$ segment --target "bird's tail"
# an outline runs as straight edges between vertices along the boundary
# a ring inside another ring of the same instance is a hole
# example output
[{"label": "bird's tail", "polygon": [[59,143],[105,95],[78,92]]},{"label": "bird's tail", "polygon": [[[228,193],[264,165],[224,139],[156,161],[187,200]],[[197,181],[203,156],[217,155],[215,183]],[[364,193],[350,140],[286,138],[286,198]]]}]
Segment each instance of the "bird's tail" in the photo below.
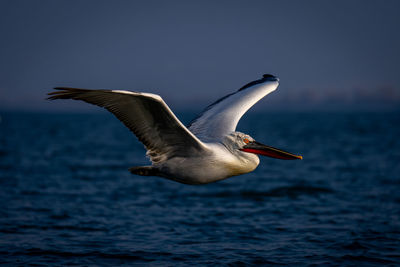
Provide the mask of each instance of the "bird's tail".
[{"label": "bird's tail", "polygon": [[144,176],[158,176],[160,175],[158,169],[152,166],[137,166],[129,168],[131,169],[128,170],[133,174]]}]

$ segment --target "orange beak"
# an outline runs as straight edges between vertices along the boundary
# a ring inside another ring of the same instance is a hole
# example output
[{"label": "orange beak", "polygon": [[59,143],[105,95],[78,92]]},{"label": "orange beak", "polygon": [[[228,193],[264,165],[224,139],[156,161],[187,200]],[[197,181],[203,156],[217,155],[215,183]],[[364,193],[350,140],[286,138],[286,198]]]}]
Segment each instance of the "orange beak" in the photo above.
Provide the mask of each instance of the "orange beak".
[{"label": "orange beak", "polygon": [[293,154],[279,149],[262,144],[254,141],[255,142],[251,142],[246,145],[241,149],[240,150],[245,152],[257,154],[266,156],[279,159],[287,160],[302,159],[302,156]]}]

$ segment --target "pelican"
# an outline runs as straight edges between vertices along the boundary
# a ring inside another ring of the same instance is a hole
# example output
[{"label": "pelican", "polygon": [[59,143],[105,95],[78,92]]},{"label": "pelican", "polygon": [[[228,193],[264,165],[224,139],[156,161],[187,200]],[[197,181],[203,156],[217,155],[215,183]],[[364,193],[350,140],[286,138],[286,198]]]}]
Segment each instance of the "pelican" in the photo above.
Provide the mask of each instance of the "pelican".
[{"label": "pelican", "polygon": [[120,90],[98,90],[61,87],[56,87],[47,99],[51,100],[62,99],[68,99],[81,100],[104,108],[115,115],[144,145],[147,150],[147,154],[152,164],[148,166],[136,166],[129,169],[131,173],[144,176],[160,176],[178,182],[186,184],[206,184],[253,171],[259,164],[259,155],[288,160],[297,159],[302,159],[302,157],[279,149],[256,142],[253,138],[246,134],[236,131],[236,127],[243,114],[262,98],[276,89],[279,84],[279,79],[271,74],[264,74],[262,78],[246,84],[237,91],[219,99],[210,105],[186,127],[181,122],[175,115],[159,95],[149,93]]}]

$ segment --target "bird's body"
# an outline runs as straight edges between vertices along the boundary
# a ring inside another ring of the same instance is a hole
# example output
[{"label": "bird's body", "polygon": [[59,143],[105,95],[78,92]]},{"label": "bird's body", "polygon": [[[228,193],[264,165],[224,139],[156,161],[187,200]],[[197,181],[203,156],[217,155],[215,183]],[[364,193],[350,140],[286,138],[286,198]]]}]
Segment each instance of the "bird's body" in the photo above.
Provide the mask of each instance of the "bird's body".
[{"label": "bird's body", "polygon": [[93,90],[61,87],[55,88],[61,91],[49,93],[49,99],[71,99],[80,100],[103,107],[110,111],[130,129],[146,147],[148,156],[152,162],[151,166],[132,167],[130,171],[135,174],[147,176],[161,176],[184,184],[204,184],[247,173],[253,171],[259,164],[258,154],[284,159],[298,159],[302,157],[258,143],[248,135],[235,131],[237,123],[245,112],[263,97],[277,88],[279,79],[271,75],[265,74],[262,79],[254,81],[242,87],[238,91],[220,99],[206,108],[200,116],[193,120],[188,129],[180,122],[165,103],[160,96],[148,93],[144,93],[121,90]]},{"label": "bird's body", "polygon": [[[146,170],[156,172],[156,173],[149,173],[149,175],[155,175],[165,177],[186,184],[204,184],[213,182],[233,176],[244,174],[252,171],[259,165],[259,159],[256,155],[242,151],[234,152],[225,145],[220,143],[206,143],[205,141],[203,150],[191,155],[190,157],[173,157],[167,160],[157,163],[153,163],[153,166],[149,170],[147,166],[141,167],[134,167],[129,170],[134,173],[144,175],[146,175]],[[236,132],[231,136],[234,137],[239,134],[245,136],[244,134]]]}]

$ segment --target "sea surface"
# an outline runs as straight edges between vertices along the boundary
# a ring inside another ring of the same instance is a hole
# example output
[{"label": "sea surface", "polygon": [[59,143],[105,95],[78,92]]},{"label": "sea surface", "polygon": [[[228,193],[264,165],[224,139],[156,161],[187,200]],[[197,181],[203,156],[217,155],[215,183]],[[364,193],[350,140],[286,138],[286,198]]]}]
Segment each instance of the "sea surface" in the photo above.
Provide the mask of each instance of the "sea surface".
[{"label": "sea surface", "polygon": [[[109,113],[101,112],[93,114],[52,114],[0,113],[0,264],[12,266],[188,266],[192,265],[233,266],[287,265],[292,266],[400,266],[400,113],[326,112],[248,112],[238,126],[238,130],[249,134],[260,142],[303,155],[304,160],[286,161],[262,157],[260,165],[254,172],[208,185],[196,186],[185,185],[157,177],[132,176],[127,169],[132,166],[147,164],[144,148],[122,124]],[[177,115],[187,124],[194,114],[182,112]]]}]

